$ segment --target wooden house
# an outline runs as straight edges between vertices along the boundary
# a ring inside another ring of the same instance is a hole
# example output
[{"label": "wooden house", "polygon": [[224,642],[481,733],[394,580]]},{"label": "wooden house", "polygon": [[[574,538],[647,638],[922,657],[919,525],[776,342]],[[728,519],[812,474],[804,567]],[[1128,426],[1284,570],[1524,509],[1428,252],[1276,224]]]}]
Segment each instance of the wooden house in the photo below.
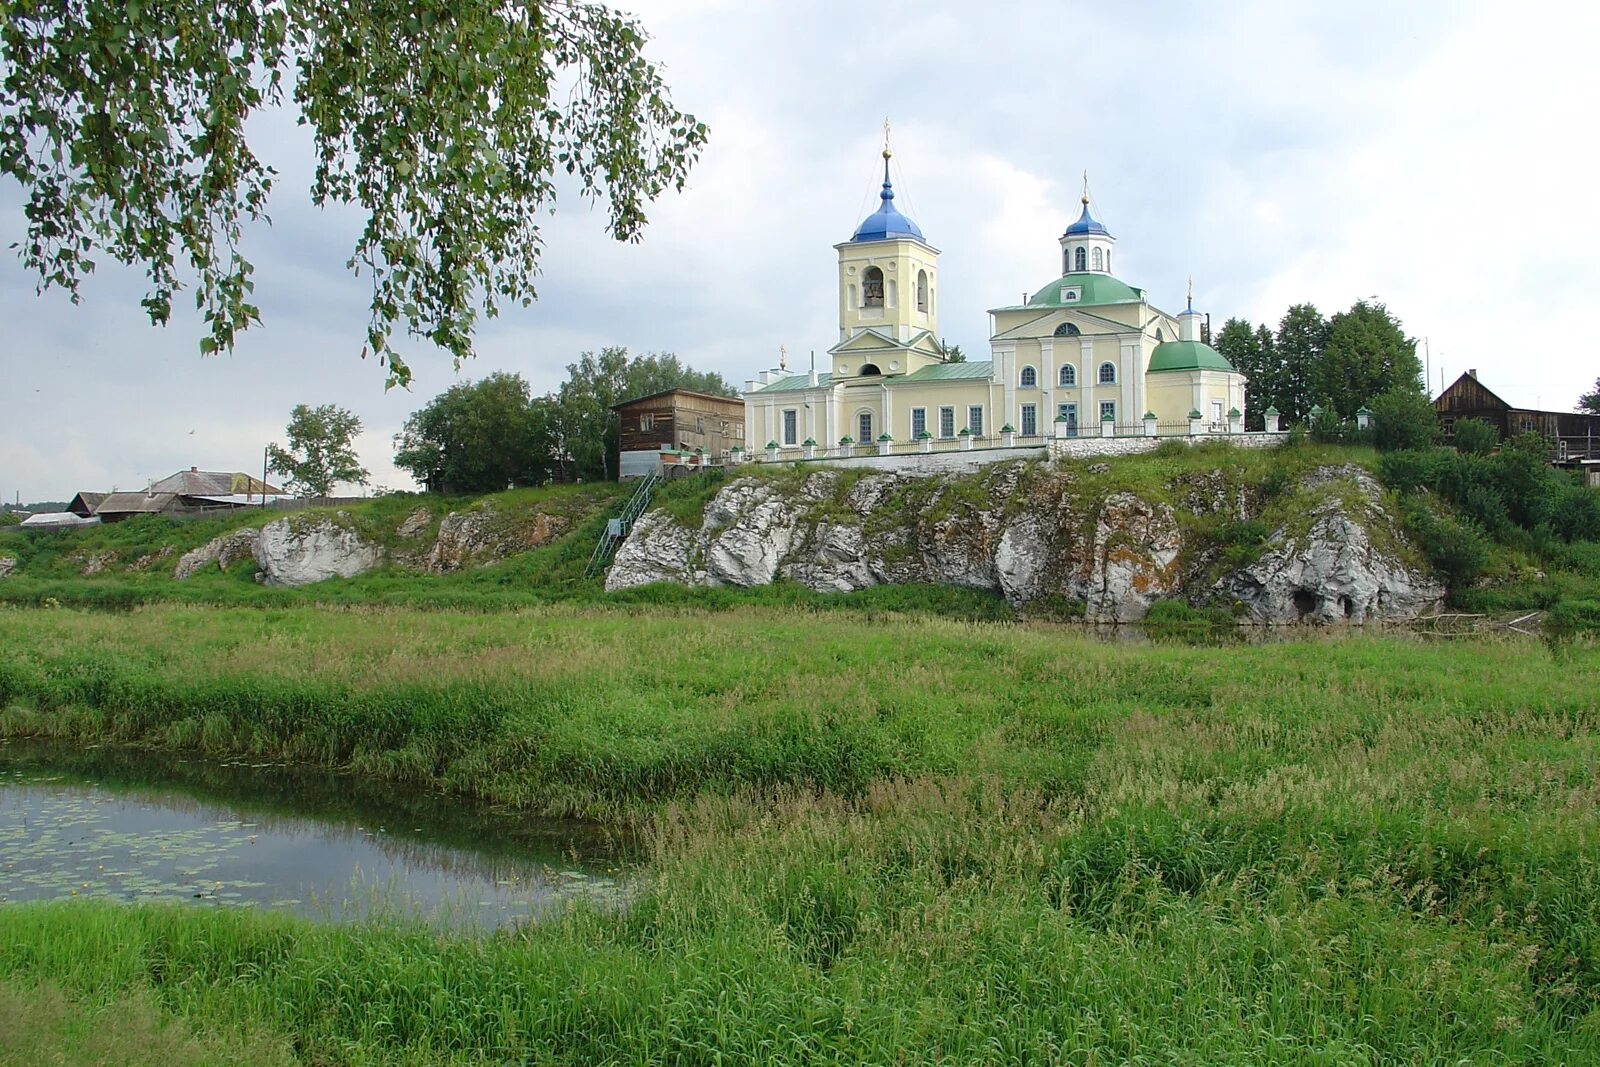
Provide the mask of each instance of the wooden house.
[{"label": "wooden house", "polygon": [[624,401],[612,407],[619,415],[619,477],[639,477],[661,468],[663,453],[702,456],[710,463],[723,463],[733,447],[749,448],[744,439],[744,401],[738,398],[713,395],[684,389],[672,389]]},{"label": "wooden house", "polygon": [[1468,370],[1438,396],[1434,403],[1446,443],[1453,443],[1455,425],[1458,420],[1472,418],[1489,423],[1499,430],[1502,440],[1530,432],[1539,433],[1551,442],[1552,461],[1559,463],[1577,463],[1587,460],[1600,462],[1600,414],[1577,412],[1555,412],[1513,407],[1478,380],[1475,370]]}]

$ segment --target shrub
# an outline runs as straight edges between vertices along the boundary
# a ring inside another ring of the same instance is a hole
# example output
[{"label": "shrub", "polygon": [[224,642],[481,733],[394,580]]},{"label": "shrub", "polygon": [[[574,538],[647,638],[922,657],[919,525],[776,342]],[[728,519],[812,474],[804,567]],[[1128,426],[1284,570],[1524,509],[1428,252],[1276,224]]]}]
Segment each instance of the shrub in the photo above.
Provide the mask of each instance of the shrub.
[{"label": "shrub", "polygon": [[1371,400],[1373,415],[1374,443],[1380,451],[1425,448],[1435,443],[1439,434],[1437,416],[1430,400],[1414,388],[1396,387]]},{"label": "shrub", "polygon": [[1467,585],[1481,574],[1488,561],[1488,544],[1480,532],[1470,524],[1457,521],[1449,516],[1437,514],[1422,505],[1408,510],[1407,523],[1431,565],[1443,575],[1451,590]]},{"label": "shrub", "polygon": [[1403,449],[1385,453],[1380,457],[1378,471],[1381,480],[1391,488],[1403,492],[1434,488],[1439,484],[1442,473],[1453,459],[1447,451],[1438,449]]},{"label": "shrub", "polygon": [[1336,412],[1330,409],[1322,409],[1310,420],[1309,431],[1312,441],[1319,443],[1339,443],[1344,439],[1346,427]]},{"label": "shrub", "polygon": [[1461,419],[1454,424],[1454,446],[1458,452],[1471,455],[1490,455],[1499,443],[1499,432],[1497,428],[1484,420],[1476,419]]}]

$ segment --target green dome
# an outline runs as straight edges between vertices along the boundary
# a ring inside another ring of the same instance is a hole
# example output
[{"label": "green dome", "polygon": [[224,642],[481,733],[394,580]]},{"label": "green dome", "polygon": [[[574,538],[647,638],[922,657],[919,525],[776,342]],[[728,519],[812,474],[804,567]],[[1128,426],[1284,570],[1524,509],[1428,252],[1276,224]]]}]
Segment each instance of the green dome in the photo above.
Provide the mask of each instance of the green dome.
[{"label": "green dome", "polygon": [[1185,371],[1201,369],[1231,371],[1236,369],[1216,350],[1203,342],[1179,340],[1161,343],[1155,347],[1148,368],[1148,372],[1175,371]]},{"label": "green dome", "polygon": [[[1074,306],[1097,305],[1140,301],[1143,293],[1106,273],[1074,272],[1065,275],[1044,287],[1029,298],[1027,306],[1069,307]],[[1067,286],[1074,286],[1080,288],[1081,294],[1077,300],[1063,301],[1061,297],[1061,289]]]}]

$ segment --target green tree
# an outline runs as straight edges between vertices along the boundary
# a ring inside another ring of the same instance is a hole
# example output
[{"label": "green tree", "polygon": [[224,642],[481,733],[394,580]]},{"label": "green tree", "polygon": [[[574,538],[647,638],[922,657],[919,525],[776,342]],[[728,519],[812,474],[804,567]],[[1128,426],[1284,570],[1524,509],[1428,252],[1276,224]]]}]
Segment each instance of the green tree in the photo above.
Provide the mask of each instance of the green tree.
[{"label": "green tree", "polygon": [[1431,401],[1413,385],[1396,385],[1372,400],[1374,442],[1379,451],[1389,451],[1422,449],[1434,444],[1439,435],[1438,419]]},{"label": "green tree", "polygon": [[946,363],[965,363],[967,359],[959,344],[952,344],[941,337],[937,343],[941,360]]},{"label": "green tree", "polygon": [[503,3],[418,0],[402,4],[354,4],[326,0],[63,0],[10,0],[0,10],[0,171],[20,181],[27,198],[19,255],[44,288],[62,286],[77,300],[80,282],[102,256],[145,270],[150,285],[142,304],[154,324],[169,321],[174,295],[188,284],[207,329],[201,352],[224,350],[260,316],[252,298],[254,268],[240,248],[245,224],[263,219],[276,172],[247,142],[253,118],[284,103],[287,82],[318,161],[310,191],[313,204],[357,204],[367,217],[348,265],[372,282],[366,354],[387,365],[390,384],[409,382],[408,367],[390,343],[395,328],[434,341],[459,361],[471,355],[477,317],[534,298],[541,242],[538,221],[556,202],[556,175],[566,174],[582,196],[609,203],[608,233],[620,240],[638,240],[648,202],[683,184],[706,139],[706,127],[673,106],[658,68],[642,54],[647,37],[637,21],[587,0]]},{"label": "green tree", "polygon": [[1576,406],[1576,410],[1600,414],[1600,379],[1597,379],[1593,391],[1581,395]]},{"label": "green tree", "polygon": [[1391,390],[1404,389],[1421,394],[1422,365],[1415,354],[1415,339],[1407,338],[1398,320],[1381,304],[1359,300],[1347,311],[1337,313],[1328,321],[1320,358],[1311,363],[1310,384],[1314,395],[1327,398],[1340,413],[1346,416]]},{"label": "green tree", "polygon": [[1315,306],[1307,303],[1291,306],[1280,321],[1275,339],[1279,371],[1275,403],[1284,417],[1291,423],[1305,420],[1312,405],[1314,368],[1321,357],[1328,330],[1327,322]]},{"label": "green tree", "polygon": [[1255,330],[1248,321],[1231,317],[1216,334],[1215,347],[1235,368],[1246,376],[1246,403],[1247,429],[1260,430],[1264,428],[1264,411],[1271,406],[1277,406],[1283,411],[1278,395],[1280,372],[1273,335],[1265,326]]},{"label": "green tree", "polygon": [[329,496],[335,484],[345,482],[366,485],[369,472],[360,465],[353,446],[354,438],[361,432],[361,420],[352,412],[334,405],[323,405],[313,408],[301,403],[292,409],[290,420],[286,428],[287,449],[275,443],[268,446],[269,469],[285,476],[291,488],[305,495],[321,498]]},{"label": "green tree", "polygon": [[408,417],[401,433],[395,436],[395,464],[433,491],[478,494],[543,483],[550,475],[554,445],[548,401],[531,399],[528,383],[518,374],[495,372],[481,380],[454,385]]}]

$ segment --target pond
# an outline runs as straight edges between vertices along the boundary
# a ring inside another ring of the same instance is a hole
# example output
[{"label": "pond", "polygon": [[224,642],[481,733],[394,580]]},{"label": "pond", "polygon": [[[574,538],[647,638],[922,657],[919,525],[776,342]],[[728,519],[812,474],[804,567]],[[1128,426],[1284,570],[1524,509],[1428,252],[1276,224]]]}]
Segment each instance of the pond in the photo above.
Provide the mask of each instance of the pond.
[{"label": "pond", "polygon": [[627,843],[588,823],[534,818],[477,806],[455,798],[323,770],[246,761],[217,762],[108,747],[78,749],[52,743],[0,741],[0,903],[79,896],[124,901],[182,901],[195,906],[275,908],[323,920],[346,921],[381,915],[419,918],[443,926],[504,926],[537,919],[577,899],[614,907],[626,893]]}]

